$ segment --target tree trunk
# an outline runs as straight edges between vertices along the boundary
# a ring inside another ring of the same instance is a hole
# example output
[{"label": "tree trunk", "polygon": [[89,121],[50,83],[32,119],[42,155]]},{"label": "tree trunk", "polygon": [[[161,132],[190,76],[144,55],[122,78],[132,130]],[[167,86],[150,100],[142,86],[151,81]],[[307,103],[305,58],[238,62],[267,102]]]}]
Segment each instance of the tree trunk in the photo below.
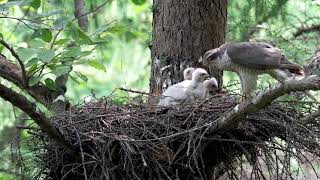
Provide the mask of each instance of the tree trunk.
[{"label": "tree trunk", "polygon": [[[153,40],[151,46],[152,66],[150,84],[150,92],[154,95],[159,95],[169,86],[183,80],[183,70],[187,67],[202,67],[198,60],[207,50],[217,47],[223,43],[224,43],[226,26],[227,12],[227,0],[154,0],[153,17]],[[210,74],[215,77],[216,77],[219,82],[219,87],[222,83],[222,71],[216,70],[211,70]]]},{"label": "tree trunk", "polygon": [[85,1],[83,0],[74,0],[75,16],[75,17],[78,21],[79,26],[85,31],[89,30],[88,29],[88,19],[87,15],[84,14],[86,14],[85,5]]}]

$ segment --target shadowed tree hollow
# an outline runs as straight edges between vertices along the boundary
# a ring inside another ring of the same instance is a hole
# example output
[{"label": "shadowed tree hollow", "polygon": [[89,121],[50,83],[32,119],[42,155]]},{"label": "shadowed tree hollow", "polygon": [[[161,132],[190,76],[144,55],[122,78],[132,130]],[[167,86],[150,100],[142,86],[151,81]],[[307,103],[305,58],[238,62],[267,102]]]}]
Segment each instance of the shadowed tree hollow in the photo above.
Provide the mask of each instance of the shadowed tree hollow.
[{"label": "shadowed tree hollow", "polygon": [[[180,81],[183,79],[182,74],[183,69],[190,66],[197,67],[202,67],[198,62],[199,57],[203,55],[209,49],[217,47],[223,43],[225,39],[225,35],[227,15],[227,0],[187,0],[154,0],[153,9],[153,28],[151,53],[152,59],[152,69],[150,83],[150,92],[155,95],[160,95],[167,87]],[[218,79],[220,86],[222,83],[222,72],[217,70],[209,73]]]}]

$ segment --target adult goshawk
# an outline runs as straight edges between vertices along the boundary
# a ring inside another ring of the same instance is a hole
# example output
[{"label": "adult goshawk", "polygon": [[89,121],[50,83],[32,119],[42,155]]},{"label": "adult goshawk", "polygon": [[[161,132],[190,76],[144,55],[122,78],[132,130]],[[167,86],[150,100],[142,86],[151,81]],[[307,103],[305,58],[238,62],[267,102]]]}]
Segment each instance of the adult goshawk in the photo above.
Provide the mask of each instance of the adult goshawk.
[{"label": "adult goshawk", "polygon": [[209,65],[222,70],[232,71],[237,73],[240,78],[242,92],[245,97],[250,97],[255,89],[257,84],[258,75],[263,74],[269,74],[278,81],[283,82],[288,78],[292,77],[292,73],[300,75],[304,74],[302,67],[289,61],[283,54],[282,56],[281,50],[267,43],[261,42],[241,42],[237,43],[228,43],[224,44],[218,48],[207,51],[201,61],[202,61],[203,65],[208,66]]}]

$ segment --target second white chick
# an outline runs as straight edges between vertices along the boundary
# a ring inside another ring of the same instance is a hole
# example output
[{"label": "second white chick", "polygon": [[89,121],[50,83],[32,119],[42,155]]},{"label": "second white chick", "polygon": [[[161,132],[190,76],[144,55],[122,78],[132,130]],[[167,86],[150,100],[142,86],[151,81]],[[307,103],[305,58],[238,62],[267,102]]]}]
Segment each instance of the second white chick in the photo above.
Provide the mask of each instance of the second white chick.
[{"label": "second white chick", "polygon": [[191,80],[192,78],[192,74],[195,70],[197,68],[191,67],[187,68],[183,71],[184,80]]},{"label": "second white chick", "polygon": [[209,76],[205,69],[200,68],[196,68],[192,74],[192,79],[190,80],[185,80],[179,83],[173,85],[168,88],[162,95],[163,96],[158,104],[160,106],[167,106],[176,105],[182,103],[188,103],[193,102],[200,99],[203,99],[205,91],[204,83],[203,83]]},{"label": "second white chick", "polygon": [[[209,93],[215,91],[217,88],[218,90],[218,84],[216,78],[213,77],[209,79],[204,81],[204,88],[205,92],[204,93],[204,97],[203,97],[204,99],[209,97]],[[191,80],[192,78],[192,74],[195,70],[197,68],[191,67],[187,68],[183,71],[184,80]]]},{"label": "second white chick", "polygon": [[216,78],[213,77],[209,79],[204,81],[204,85],[205,89],[204,98],[210,97],[209,96],[209,92],[216,91],[214,90],[218,89],[218,84]]}]

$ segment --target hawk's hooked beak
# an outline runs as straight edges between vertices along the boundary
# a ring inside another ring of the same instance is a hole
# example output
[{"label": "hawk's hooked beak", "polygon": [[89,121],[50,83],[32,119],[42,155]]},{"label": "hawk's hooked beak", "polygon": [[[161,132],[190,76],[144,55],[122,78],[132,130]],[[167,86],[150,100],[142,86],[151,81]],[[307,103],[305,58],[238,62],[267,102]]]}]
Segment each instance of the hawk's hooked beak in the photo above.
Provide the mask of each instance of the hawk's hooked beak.
[{"label": "hawk's hooked beak", "polygon": [[210,64],[209,61],[212,60],[216,59],[218,56],[218,52],[219,48],[215,48],[215,49],[210,50],[205,53],[203,57],[202,57],[200,62],[205,66],[209,65]]}]

